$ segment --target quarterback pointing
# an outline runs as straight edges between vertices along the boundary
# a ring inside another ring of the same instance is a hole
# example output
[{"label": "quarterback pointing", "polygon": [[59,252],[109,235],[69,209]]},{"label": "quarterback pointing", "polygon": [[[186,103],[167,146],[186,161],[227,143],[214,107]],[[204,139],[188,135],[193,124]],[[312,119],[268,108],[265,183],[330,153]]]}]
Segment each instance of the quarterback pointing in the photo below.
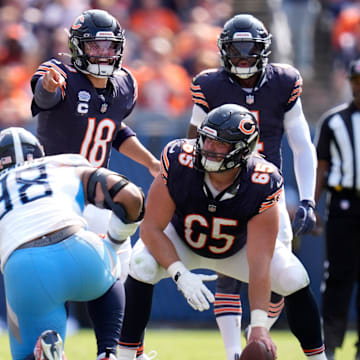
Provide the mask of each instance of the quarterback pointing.
[{"label": "quarterback pointing", "polygon": [[[123,122],[133,111],[137,98],[137,82],[128,69],[122,66],[122,62],[125,45],[125,32],[116,19],[104,10],[94,9],[83,12],[72,23],[68,36],[71,63],[65,63],[56,59],[46,61],[40,65],[30,81],[34,95],[31,108],[38,121],[37,135],[44,148],[47,155],[70,153],[82,154],[94,167],[108,167],[111,150],[115,149],[133,160],[145,166],[153,176],[158,175],[160,163],[140,142],[131,128]],[[97,233],[107,233],[106,225],[110,216],[109,211],[100,209],[90,204],[86,208],[84,214],[91,230]],[[126,279],[131,249],[130,239],[125,239],[119,250],[122,269],[122,280]],[[102,343],[106,336],[106,330],[96,331],[98,343]],[[124,168],[121,173],[127,173]]]}]

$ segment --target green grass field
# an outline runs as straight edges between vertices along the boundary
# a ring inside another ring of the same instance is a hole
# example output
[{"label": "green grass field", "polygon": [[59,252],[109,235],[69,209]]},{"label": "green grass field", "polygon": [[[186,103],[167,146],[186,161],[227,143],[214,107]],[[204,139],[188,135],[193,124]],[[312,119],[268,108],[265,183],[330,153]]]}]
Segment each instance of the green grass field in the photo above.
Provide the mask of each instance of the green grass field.
[{"label": "green grass field", "polygon": [[[146,341],[146,351],[156,350],[158,354],[157,360],[226,360],[225,353],[220,335],[217,330],[189,330],[153,329],[150,328],[147,332]],[[91,330],[83,330],[75,335],[67,338],[65,346],[65,350],[68,360],[95,360],[96,349],[95,338]],[[273,330],[271,334],[278,348],[278,360],[300,360],[305,359],[295,338],[290,332],[286,331]],[[346,337],[344,347],[336,353],[337,360],[350,360],[354,359],[355,350],[353,345],[355,342],[355,332],[349,331]],[[7,335],[0,335],[0,360],[11,360]]]}]

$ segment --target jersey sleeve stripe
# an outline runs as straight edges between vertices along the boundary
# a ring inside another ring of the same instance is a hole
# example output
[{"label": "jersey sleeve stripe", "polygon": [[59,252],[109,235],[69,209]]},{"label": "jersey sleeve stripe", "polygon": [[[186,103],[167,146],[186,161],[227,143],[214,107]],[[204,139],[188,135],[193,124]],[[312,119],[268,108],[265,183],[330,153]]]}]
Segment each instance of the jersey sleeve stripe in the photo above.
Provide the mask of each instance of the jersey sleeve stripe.
[{"label": "jersey sleeve stripe", "polygon": [[41,70],[37,70],[39,71],[36,71],[34,75],[38,75],[42,76],[45,75],[46,71]]},{"label": "jersey sleeve stripe", "polygon": [[39,66],[36,72],[35,71],[35,75],[44,75],[50,68],[54,68],[57,71],[66,79],[67,79],[67,74],[60,68],[54,64],[53,65],[50,61]]},{"label": "jersey sleeve stripe", "polygon": [[191,90],[192,97],[195,98],[193,97],[198,98],[205,99],[205,97],[203,93],[201,92],[195,92]]},{"label": "jersey sleeve stripe", "polygon": [[296,100],[301,94],[300,92],[299,94],[297,94],[291,97],[290,98],[288,102],[289,103],[290,103]]},{"label": "jersey sleeve stripe", "polygon": [[161,161],[160,166],[160,172],[162,179],[165,184],[167,184],[168,178],[168,174],[167,170],[164,166],[163,161]]},{"label": "jersey sleeve stripe", "polygon": [[50,67],[54,68],[57,71],[66,79],[67,79],[67,75],[65,71],[64,71],[58,66],[56,64],[50,63]]},{"label": "jersey sleeve stripe", "polygon": [[201,105],[207,108],[207,109],[211,109],[210,108],[207,102],[193,97],[194,104],[195,103]]},{"label": "jersey sleeve stripe", "polygon": [[303,83],[301,78],[295,82],[294,87],[292,91],[289,99],[288,102],[289,103],[293,102],[301,95],[302,91],[302,87]]},{"label": "jersey sleeve stripe", "polygon": [[190,88],[192,89],[190,90],[197,91],[201,90],[201,86],[199,85],[191,84]]},{"label": "jersey sleeve stripe", "polygon": [[278,202],[280,193],[282,192],[282,188],[281,188],[266,198],[267,201],[263,202],[260,207],[259,209],[259,213],[261,213],[266,210],[270,208],[276,204]]},{"label": "jersey sleeve stripe", "polygon": [[48,62],[45,62],[38,67],[38,69],[42,69],[47,70],[50,68],[53,68],[57,71],[65,78],[67,78],[67,75],[65,71],[63,70],[58,66],[52,62],[50,61],[46,61]]},{"label": "jersey sleeve stripe", "polygon": [[300,86],[301,88],[303,84],[303,82],[301,78],[300,78],[295,82],[294,87]]},{"label": "jersey sleeve stripe", "polygon": [[163,180],[165,184],[167,184],[169,167],[170,163],[168,158],[167,153],[169,146],[168,144],[164,149],[161,155],[160,168],[161,175]]},{"label": "jersey sleeve stripe", "polygon": [[266,210],[270,208],[276,204],[276,201],[272,201],[270,202],[266,202],[262,203],[260,208],[259,209],[259,213],[261,213]]},{"label": "jersey sleeve stripe", "polygon": [[278,195],[281,194],[282,190],[282,188],[280,188],[280,189],[276,191],[276,192],[271,195],[267,197],[267,200],[271,200],[272,199]]}]

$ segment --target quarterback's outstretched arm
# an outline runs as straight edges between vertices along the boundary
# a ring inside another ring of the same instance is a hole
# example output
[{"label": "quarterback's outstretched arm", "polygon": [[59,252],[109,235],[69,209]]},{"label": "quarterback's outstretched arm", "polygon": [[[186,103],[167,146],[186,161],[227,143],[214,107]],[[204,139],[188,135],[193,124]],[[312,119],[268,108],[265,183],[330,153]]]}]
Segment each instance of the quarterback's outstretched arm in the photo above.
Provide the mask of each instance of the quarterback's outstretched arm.
[{"label": "quarterback's outstretched arm", "polygon": [[64,83],[62,76],[53,69],[49,69],[45,74],[45,75],[38,80],[35,87],[34,96],[35,103],[42,109],[49,109],[53,107],[58,104],[61,100],[61,87]]}]

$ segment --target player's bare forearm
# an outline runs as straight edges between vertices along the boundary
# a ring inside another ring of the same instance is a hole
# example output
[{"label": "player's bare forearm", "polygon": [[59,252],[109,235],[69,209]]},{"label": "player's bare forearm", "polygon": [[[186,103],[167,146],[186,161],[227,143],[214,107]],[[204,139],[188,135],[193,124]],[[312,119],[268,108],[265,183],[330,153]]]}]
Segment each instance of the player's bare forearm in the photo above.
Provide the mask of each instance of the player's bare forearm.
[{"label": "player's bare forearm", "polygon": [[276,237],[278,232],[279,222],[279,217],[277,203],[273,207],[262,213],[257,215],[250,220],[248,224],[247,255],[249,267],[249,299],[251,309],[259,309],[267,311],[270,297],[271,286],[270,267],[275,245]]},{"label": "player's bare forearm", "polygon": [[172,243],[162,230],[152,224],[148,222],[143,222],[141,225],[140,236],[149,251],[159,264],[166,269],[175,262],[180,260],[178,256],[175,248]]},{"label": "player's bare forearm", "polygon": [[175,205],[168,191],[166,186],[163,182],[160,175],[158,175],[152,184],[149,191],[145,211],[145,216],[140,228],[140,236],[147,248],[161,266],[162,266],[166,269],[173,263],[179,259],[174,246],[164,232],[164,230],[170,221],[175,210]]}]

